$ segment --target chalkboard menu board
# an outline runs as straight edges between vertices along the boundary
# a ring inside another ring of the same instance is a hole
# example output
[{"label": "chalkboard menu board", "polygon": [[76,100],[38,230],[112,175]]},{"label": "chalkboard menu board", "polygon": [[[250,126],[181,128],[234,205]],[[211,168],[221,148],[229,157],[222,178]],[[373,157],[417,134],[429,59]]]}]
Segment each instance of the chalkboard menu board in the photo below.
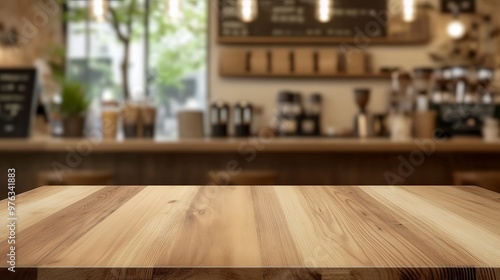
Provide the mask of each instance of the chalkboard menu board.
[{"label": "chalkboard menu board", "polygon": [[[306,39],[334,37],[339,38],[349,38],[360,36],[368,36],[374,38],[387,37],[387,0],[334,0],[333,16],[331,21],[323,23],[316,19],[316,0],[258,0],[258,16],[255,21],[248,23],[242,22],[238,17],[237,0],[219,0],[219,13],[218,17],[219,23],[219,37],[228,39],[235,38],[270,38],[302,38]],[[359,31],[366,34],[360,35]]]},{"label": "chalkboard menu board", "polygon": [[36,69],[0,69],[0,138],[25,138],[29,136],[31,120],[34,112],[36,97],[35,91],[36,87]]}]

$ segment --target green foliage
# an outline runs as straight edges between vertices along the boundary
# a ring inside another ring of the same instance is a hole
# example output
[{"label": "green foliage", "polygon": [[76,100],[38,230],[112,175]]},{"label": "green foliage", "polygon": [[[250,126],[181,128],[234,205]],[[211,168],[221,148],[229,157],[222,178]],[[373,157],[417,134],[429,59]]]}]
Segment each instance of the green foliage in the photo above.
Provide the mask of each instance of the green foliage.
[{"label": "green foliage", "polygon": [[63,84],[62,95],[62,102],[60,107],[62,115],[67,116],[79,116],[83,114],[87,109],[90,103],[86,97],[84,88],[82,84],[78,82],[67,81]]},{"label": "green foliage", "polygon": [[114,83],[113,78],[111,59],[102,59],[96,58],[89,61],[83,60],[76,60],[74,59],[69,61],[67,69],[67,79],[73,81],[77,80],[82,81],[90,80],[93,81],[85,86],[87,95],[91,98],[99,98],[103,92],[103,89],[110,90],[117,95],[116,93],[121,91],[118,86]]},{"label": "green foliage", "polygon": [[[183,17],[176,23],[166,16],[166,12],[167,8],[166,1],[152,1],[152,11],[151,15],[152,29],[150,33],[150,39],[152,43],[150,59],[155,68],[156,78],[156,84],[161,87],[170,86],[180,87],[182,79],[188,74],[195,72],[205,65],[206,57],[206,50],[207,32],[206,28],[207,22],[207,1],[203,0],[183,0]],[[158,93],[157,98],[161,100],[165,98],[163,91]]]},{"label": "green foliage", "polygon": [[62,84],[64,81],[65,73],[65,69],[66,61],[65,63],[66,55],[66,51],[65,47],[59,44],[51,44],[47,49],[45,53],[47,61],[52,73],[52,77],[57,84]]},{"label": "green foliage", "polygon": [[[124,45],[142,39],[144,35],[144,23],[145,12],[144,1],[150,1],[150,40],[151,46],[150,59],[153,70],[156,74],[154,83],[160,87],[171,86],[180,87],[182,79],[188,74],[195,72],[205,65],[206,53],[206,47],[207,3],[212,0],[182,0],[183,10],[183,17],[177,22],[172,21],[167,15],[167,6],[168,0],[123,0],[109,2],[110,11],[105,21],[112,26],[118,40]],[[72,8],[64,18],[68,21],[86,21],[89,15],[87,2]],[[160,93],[157,99],[165,99],[164,93]]]}]

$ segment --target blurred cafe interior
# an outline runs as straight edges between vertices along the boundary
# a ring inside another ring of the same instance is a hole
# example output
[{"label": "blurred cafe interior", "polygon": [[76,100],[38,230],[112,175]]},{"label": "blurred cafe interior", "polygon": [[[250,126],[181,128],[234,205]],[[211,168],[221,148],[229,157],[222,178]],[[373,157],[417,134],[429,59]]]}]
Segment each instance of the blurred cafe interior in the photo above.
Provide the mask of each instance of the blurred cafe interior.
[{"label": "blurred cafe interior", "polygon": [[[500,0],[136,0],[111,1],[17,0],[0,2],[0,170],[17,169],[17,192],[24,192],[43,185],[444,185],[474,185],[500,192],[500,143],[499,139],[500,77],[500,20],[494,13],[500,9]],[[0,179],[6,182],[8,173],[1,171]]]}]

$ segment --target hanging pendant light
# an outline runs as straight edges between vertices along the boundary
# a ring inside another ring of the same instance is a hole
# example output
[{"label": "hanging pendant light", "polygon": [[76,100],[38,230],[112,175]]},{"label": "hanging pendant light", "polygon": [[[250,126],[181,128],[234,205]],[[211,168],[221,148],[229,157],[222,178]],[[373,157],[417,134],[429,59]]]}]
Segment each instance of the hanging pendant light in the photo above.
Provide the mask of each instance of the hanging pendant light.
[{"label": "hanging pendant light", "polygon": [[449,7],[452,12],[452,19],[448,25],[447,28],[447,32],[449,36],[453,39],[460,39],[464,37],[466,33],[466,28],[464,24],[460,19],[460,9],[458,5],[454,3],[450,3]]},{"label": "hanging pendant light", "polygon": [[91,17],[93,20],[101,22],[105,20],[107,15],[108,9],[108,1],[106,0],[91,0],[90,5],[90,11]]},{"label": "hanging pendant light", "polygon": [[415,20],[416,16],[416,0],[402,0],[403,2],[403,21],[408,22],[412,22]]},{"label": "hanging pendant light", "polygon": [[182,9],[182,5],[181,1],[183,0],[168,0],[167,3],[167,14],[168,18],[175,22],[179,21],[182,17],[183,16]]},{"label": "hanging pendant light", "polygon": [[241,21],[248,23],[253,21],[257,18],[258,14],[258,5],[257,0],[238,0],[237,4],[238,14],[239,17]]},{"label": "hanging pendant light", "polygon": [[316,17],[319,22],[325,23],[330,22],[333,16],[333,0],[316,0]]},{"label": "hanging pendant light", "polygon": [[460,39],[464,36],[466,32],[466,28],[464,24],[460,19],[456,18],[457,19],[453,19],[448,25],[447,28],[447,32],[449,36],[453,39]]}]

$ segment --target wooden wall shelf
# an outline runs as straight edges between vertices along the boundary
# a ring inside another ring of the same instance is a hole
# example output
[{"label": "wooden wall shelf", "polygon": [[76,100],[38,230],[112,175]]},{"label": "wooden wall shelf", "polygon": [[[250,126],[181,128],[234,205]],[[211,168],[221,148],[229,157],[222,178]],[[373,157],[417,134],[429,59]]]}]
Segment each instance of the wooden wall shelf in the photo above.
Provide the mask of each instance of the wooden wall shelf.
[{"label": "wooden wall shelf", "polygon": [[322,37],[310,37],[306,38],[302,37],[231,37],[218,37],[218,44],[236,45],[238,44],[251,45],[260,45],[264,44],[283,45],[291,44],[304,45],[318,44],[319,45],[341,45],[345,44],[353,46],[360,45],[404,45],[410,46],[413,45],[424,45],[429,43],[432,39],[430,35],[422,37],[406,38],[369,38],[367,42],[365,38],[346,38],[332,37],[328,38]]},{"label": "wooden wall shelf", "polygon": [[350,80],[361,80],[365,79],[370,80],[376,80],[378,79],[383,80],[387,80],[391,78],[391,74],[379,73],[352,74],[345,73],[329,74],[311,74],[307,75],[299,74],[287,74],[289,75],[281,74],[275,74],[271,73],[263,74],[256,74],[250,73],[244,74],[224,73],[220,73],[220,76],[226,78],[252,78],[275,79],[330,79],[343,80],[341,79]]}]

